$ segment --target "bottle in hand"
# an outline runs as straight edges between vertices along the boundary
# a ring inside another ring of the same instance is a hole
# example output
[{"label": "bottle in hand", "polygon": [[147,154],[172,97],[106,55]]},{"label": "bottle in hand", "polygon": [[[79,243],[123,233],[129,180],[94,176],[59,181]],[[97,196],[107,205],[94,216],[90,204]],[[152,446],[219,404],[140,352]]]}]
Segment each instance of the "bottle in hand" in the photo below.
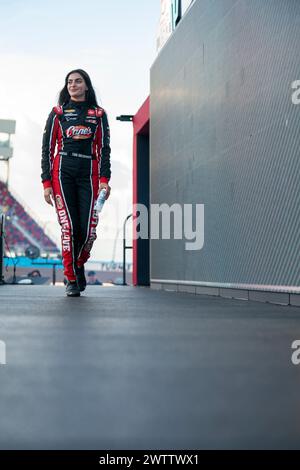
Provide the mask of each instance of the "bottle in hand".
[{"label": "bottle in hand", "polygon": [[99,212],[101,212],[102,209],[106,199],[106,190],[104,187],[100,192],[98,197],[96,201],[94,209]]}]

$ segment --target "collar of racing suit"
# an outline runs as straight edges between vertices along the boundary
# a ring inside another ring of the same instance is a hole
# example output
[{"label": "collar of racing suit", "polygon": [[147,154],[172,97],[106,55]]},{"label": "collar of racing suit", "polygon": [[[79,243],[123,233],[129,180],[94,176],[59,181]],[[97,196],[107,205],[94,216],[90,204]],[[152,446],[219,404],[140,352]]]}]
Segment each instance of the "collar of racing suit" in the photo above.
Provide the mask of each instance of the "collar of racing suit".
[{"label": "collar of racing suit", "polygon": [[69,100],[69,103],[68,101],[67,106],[78,107],[82,108],[83,107],[88,107],[88,105],[87,101],[79,101],[81,102],[77,101]]}]

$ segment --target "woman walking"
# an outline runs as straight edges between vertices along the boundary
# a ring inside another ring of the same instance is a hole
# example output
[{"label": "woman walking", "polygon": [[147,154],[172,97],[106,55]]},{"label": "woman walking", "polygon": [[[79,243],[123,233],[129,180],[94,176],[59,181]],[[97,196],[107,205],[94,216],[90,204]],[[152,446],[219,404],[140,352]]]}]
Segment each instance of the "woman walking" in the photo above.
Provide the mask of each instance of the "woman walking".
[{"label": "woman walking", "polygon": [[55,204],[58,220],[61,226],[62,253],[66,283],[66,295],[71,296],[79,296],[86,286],[86,281],[84,271],[84,264],[89,258],[92,246],[96,238],[96,228],[98,221],[98,213],[93,209],[100,189],[106,188],[106,200],[109,196],[110,192],[109,180],[111,175],[110,164],[110,135],[107,115],[103,108],[99,107],[90,77],[84,70],[77,69],[68,73],[65,79],[65,85],[59,96],[59,104],[52,109],[47,120],[43,136],[42,155],[42,181],[44,188],[44,197],[46,202],[51,205]]}]

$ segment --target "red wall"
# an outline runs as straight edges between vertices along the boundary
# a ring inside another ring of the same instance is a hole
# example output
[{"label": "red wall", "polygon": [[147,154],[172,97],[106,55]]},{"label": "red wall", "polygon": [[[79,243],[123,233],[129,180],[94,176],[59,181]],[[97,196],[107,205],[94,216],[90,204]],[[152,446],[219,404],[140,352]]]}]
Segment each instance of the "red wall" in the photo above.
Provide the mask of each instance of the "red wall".
[{"label": "red wall", "polygon": [[[133,204],[138,203],[137,186],[137,138],[138,134],[144,134],[149,135],[150,108],[150,97],[148,97],[140,108],[136,114],[133,119],[133,128],[134,132],[133,139]],[[133,220],[133,272],[132,277],[133,285],[137,285],[137,259],[138,255],[137,248],[137,242],[134,238],[135,228],[134,218]],[[133,211],[133,217],[135,215]]]}]

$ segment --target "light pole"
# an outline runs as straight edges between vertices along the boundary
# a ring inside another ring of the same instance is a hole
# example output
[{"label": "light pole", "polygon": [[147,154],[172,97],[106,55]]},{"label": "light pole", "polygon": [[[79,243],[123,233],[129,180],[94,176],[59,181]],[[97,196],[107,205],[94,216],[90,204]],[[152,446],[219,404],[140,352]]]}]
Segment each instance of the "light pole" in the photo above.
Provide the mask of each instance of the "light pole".
[{"label": "light pole", "polygon": [[[132,213],[126,217],[126,218],[123,225],[123,286],[127,285],[126,280],[126,250],[128,249],[132,249],[132,246],[127,246],[126,243],[126,224],[129,218],[132,217]],[[121,115],[116,117],[116,120],[118,120],[122,122],[133,122],[134,115]]]}]

